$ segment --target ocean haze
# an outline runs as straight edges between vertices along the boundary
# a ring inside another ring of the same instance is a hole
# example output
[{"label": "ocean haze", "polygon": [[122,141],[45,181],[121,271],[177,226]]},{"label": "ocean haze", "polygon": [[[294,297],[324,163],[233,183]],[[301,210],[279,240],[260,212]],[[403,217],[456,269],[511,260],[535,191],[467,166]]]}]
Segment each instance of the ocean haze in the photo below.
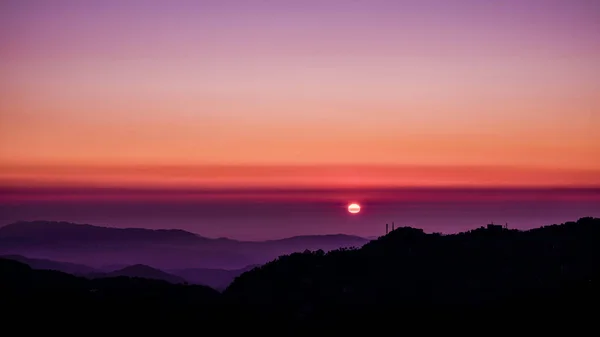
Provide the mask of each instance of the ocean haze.
[{"label": "ocean haze", "polygon": [[[550,223],[558,223],[585,216],[600,216],[600,188],[517,189],[480,189],[384,189],[294,190],[274,189],[202,191],[139,191],[135,193],[121,190],[88,190],[52,192],[4,190],[0,195],[0,224],[37,220],[66,221],[112,227],[140,227],[152,229],[182,229],[213,238],[224,237],[243,240],[260,240],[277,239],[300,235],[346,234],[368,237],[384,235],[386,223],[421,228],[428,232],[452,233],[472,229],[491,222],[505,224],[512,228],[526,229]],[[350,215],[346,208],[349,202],[360,202],[362,209],[358,215]]]}]

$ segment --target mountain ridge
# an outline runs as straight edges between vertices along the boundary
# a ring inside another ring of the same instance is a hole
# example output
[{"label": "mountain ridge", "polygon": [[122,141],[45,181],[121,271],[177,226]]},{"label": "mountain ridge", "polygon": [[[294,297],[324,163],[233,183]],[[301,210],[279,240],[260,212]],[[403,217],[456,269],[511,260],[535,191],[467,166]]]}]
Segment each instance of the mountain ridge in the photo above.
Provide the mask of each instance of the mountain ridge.
[{"label": "mountain ridge", "polygon": [[32,258],[53,260],[86,265],[98,269],[108,265],[127,265],[144,264],[163,270],[199,268],[238,270],[247,266],[265,263],[280,255],[300,251],[322,249],[327,251],[342,247],[361,246],[370,240],[359,237],[342,234],[301,236],[275,240],[259,241],[241,241],[224,238],[213,239],[182,230],[159,230],[140,228],[116,228],[74,223],[62,221],[38,221],[29,222],[23,221],[0,227],[0,255],[20,255]]},{"label": "mountain ridge", "polygon": [[345,238],[368,239],[363,237],[355,235],[339,233],[323,234],[315,234],[297,235],[276,239],[254,240],[240,240],[227,237],[218,237],[214,238],[208,237],[192,232],[180,229],[151,229],[140,227],[127,227],[121,228],[62,221],[34,220],[32,221],[18,221],[0,226],[0,238],[5,237],[17,238],[25,234],[45,234],[50,231],[55,233],[59,231],[70,230],[83,230],[108,231],[120,234],[133,233],[149,233],[162,234],[177,237],[197,238],[202,240],[221,241],[227,241],[245,243],[270,242],[275,242],[316,238]]},{"label": "mountain ridge", "polygon": [[53,260],[31,258],[20,255],[0,255],[0,259],[7,259],[23,263],[36,270],[46,270],[57,271],[85,278],[92,279],[123,276],[162,280],[175,284],[185,283],[208,286],[219,291],[223,291],[237,276],[258,266],[259,265],[252,265],[237,269],[197,268],[193,268],[170,270],[162,270],[143,264],[99,268],[93,268],[85,265]]},{"label": "mountain ridge", "polygon": [[142,264],[134,264],[121,269],[99,275],[94,278],[118,277],[122,276],[129,277],[135,277],[149,279],[162,280],[174,284],[180,284],[189,283],[184,278],[180,277],[150,266]]},{"label": "mountain ridge", "polygon": [[32,269],[43,270],[54,270],[63,272],[77,276],[84,276],[95,273],[100,273],[99,270],[86,265],[54,260],[46,259],[32,258],[20,255],[15,254],[13,255],[0,255],[0,258],[8,259],[20,262],[29,265]]},{"label": "mountain ridge", "polygon": [[131,227],[127,228],[119,228],[69,222],[65,221],[56,221],[36,220],[34,221],[18,221],[0,227],[0,237],[20,238],[26,235],[35,235],[54,234],[69,231],[73,234],[79,234],[84,231],[94,231],[94,234],[105,233],[110,233],[115,236],[102,236],[94,239],[113,239],[119,236],[136,234],[151,239],[160,235],[170,238],[189,238],[210,240],[210,239],[191,232],[179,229],[152,229]]}]

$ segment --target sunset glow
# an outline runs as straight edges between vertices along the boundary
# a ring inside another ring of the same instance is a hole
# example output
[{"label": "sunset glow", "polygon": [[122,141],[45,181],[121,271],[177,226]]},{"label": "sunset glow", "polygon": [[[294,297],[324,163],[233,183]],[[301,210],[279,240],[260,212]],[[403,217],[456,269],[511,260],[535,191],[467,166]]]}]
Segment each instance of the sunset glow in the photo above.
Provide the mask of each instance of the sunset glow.
[{"label": "sunset glow", "polygon": [[[82,1],[0,0],[0,225],[18,220],[53,219],[127,226],[182,227],[207,234],[260,238],[319,232],[348,232],[379,235],[377,223],[403,218],[425,228],[442,222],[466,228],[476,221],[492,221],[490,213],[523,226],[598,214],[600,191],[600,21],[597,1],[508,0],[504,1],[464,0],[275,1],[267,0],[96,0]],[[346,205],[357,200],[369,207],[358,216],[346,216]]]},{"label": "sunset glow", "polygon": [[283,186],[510,185],[600,185],[600,94],[598,21],[593,1],[553,2],[552,6],[543,1],[476,2],[420,1],[305,1],[300,3],[240,1],[152,1],[62,1],[52,6],[5,0],[0,6],[0,64],[2,97],[0,101],[0,183],[14,185],[197,186]]}]

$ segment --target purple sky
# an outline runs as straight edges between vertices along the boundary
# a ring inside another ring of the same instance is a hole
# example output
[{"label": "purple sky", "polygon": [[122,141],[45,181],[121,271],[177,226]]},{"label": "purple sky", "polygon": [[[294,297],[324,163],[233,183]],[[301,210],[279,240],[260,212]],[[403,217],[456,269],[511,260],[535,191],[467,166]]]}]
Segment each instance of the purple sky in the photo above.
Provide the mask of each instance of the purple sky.
[{"label": "purple sky", "polygon": [[[459,192],[407,193],[405,189],[382,193],[355,188],[490,186],[600,186],[600,1],[590,0],[398,0],[394,1],[320,0],[286,1],[4,0],[0,6],[0,224],[18,220],[63,220],[105,225],[187,229],[203,235],[259,239],[303,234],[346,233],[368,236],[381,234],[386,221],[446,232],[476,227],[493,221],[527,227],[599,215],[598,190],[549,192],[505,191],[493,196]],[[363,212],[351,217],[344,208],[354,200],[363,204]],[[280,189],[311,187],[311,191],[291,192]],[[186,195],[172,190],[190,188]],[[233,196],[226,189],[240,189]]]},{"label": "purple sky", "polygon": [[[19,220],[61,220],[113,227],[175,228],[188,230],[209,237],[227,237],[252,240],[271,239],[299,235],[347,233],[366,237],[383,235],[386,224],[395,221],[396,225],[405,225],[422,228],[429,232],[435,231],[449,233],[472,229],[493,222],[503,224],[507,221],[512,228],[528,228],[574,220],[586,216],[600,217],[600,189],[534,189],[530,190],[466,189],[402,189],[341,191],[337,190],[266,190],[212,191],[171,191],[137,192],[135,198],[120,191],[121,199],[115,199],[111,192],[63,191],[66,199],[56,198],[57,192],[50,193],[50,201],[41,192],[3,191],[4,200],[0,200],[0,225]],[[347,200],[356,200],[362,204],[361,214],[353,215],[347,213]]]}]

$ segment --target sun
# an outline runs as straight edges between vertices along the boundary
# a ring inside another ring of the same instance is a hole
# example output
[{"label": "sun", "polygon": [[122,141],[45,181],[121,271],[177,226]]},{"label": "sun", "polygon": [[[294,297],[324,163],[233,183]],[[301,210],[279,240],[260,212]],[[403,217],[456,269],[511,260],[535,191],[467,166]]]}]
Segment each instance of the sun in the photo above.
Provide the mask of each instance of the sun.
[{"label": "sun", "polygon": [[348,207],[348,212],[355,214],[359,213],[361,208],[359,204],[355,203],[351,203]]}]

